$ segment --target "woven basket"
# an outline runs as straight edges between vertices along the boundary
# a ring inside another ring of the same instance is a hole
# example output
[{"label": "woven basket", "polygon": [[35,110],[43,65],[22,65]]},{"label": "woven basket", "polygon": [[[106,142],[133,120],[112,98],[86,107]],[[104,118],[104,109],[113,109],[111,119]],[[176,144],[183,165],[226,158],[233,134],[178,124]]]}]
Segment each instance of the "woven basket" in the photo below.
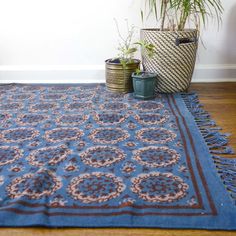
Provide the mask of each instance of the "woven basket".
[{"label": "woven basket", "polygon": [[135,72],[138,67],[139,69],[140,62],[139,60],[135,60],[133,61],[135,62],[126,64],[126,65],[125,69],[122,64],[118,63],[114,63],[111,59],[109,59],[105,61],[106,65],[106,86],[109,91],[123,93],[133,92],[132,78],[131,76],[133,72]]},{"label": "woven basket", "polygon": [[198,46],[198,35],[196,30],[176,31],[160,31],[156,29],[142,29],[141,32],[141,39],[149,43],[152,43],[155,47],[155,52],[154,57],[150,58],[144,51],[142,56],[144,69],[147,71],[154,72],[158,74],[158,80],[155,91],[165,93],[180,92],[187,91],[190,85],[195,65],[196,55],[197,50]]}]

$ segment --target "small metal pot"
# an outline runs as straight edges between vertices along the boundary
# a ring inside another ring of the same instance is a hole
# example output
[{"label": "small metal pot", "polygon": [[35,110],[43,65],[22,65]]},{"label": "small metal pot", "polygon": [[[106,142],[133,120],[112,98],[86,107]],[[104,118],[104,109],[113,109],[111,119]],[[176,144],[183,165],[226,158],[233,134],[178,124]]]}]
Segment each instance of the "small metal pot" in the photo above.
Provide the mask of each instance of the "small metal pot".
[{"label": "small metal pot", "polygon": [[109,91],[123,93],[133,92],[132,78],[131,76],[133,72],[134,72],[139,68],[140,64],[140,60],[134,59],[135,60],[131,63],[127,63],[125,67],[117,60],[109,59],[105,61],[106,65],[106,86]]}]

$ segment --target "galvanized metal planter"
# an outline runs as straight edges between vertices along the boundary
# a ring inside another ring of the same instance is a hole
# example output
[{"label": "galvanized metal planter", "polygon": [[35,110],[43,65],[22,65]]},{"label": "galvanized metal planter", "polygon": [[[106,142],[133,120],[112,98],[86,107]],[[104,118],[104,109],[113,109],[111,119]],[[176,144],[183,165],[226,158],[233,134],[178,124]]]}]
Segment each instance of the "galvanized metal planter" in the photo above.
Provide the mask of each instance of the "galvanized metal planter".
[{"label": "galvanized metal planter", "polygon": [[155,46],[155,52],[153,57],[151,59],[144,51],[142,56],[144,68],[144,70],[158,73],[158,82],[156,87],[156,91],[159,92],[169,93],[186,91],[189,87],[191,82],[192,76],[194,70],[197,50],[198,46],[198,34],[197,30],[173,31],[161,31],[157,29],[141,29],[141,39]]},{"label": "galvanized metal planter", "polygon": [[148,100],[146,99],[151,99],[155,97],[155,88],[157,80],[157,74],[155,73],[143,72],[140,74],[134,73],[132,74],[134,91],[134,97],[141,99]]},{"label": "galvanized metal planter", "polygon": [[138,69],[140,64],[140,60],[135,59],[133,63],[127,63],[125,67],[120,63],[114,62],[114,61],[115,60],[109,59],[105,61],[106,65],[106,86],[109,91],[123,93],[133,92],[132,78],[131,76],[134,71],[135,73],[136,69]]}]

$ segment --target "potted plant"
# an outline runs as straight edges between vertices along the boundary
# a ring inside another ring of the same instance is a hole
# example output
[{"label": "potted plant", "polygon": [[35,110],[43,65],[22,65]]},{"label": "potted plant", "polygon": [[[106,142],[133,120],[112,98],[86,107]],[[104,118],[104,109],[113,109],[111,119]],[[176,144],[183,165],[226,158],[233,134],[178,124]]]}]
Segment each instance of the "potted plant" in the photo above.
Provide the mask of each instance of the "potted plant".
[{"label": "potted plant", "polygon": [[125,37],[121,35],[118,25],[117,21],[115,20],[120,41],[118,49],[119,53],[118,53],[117,57],[105,60],[106,68],[106,86],[109,91],[115,92],[119,92],[124,93],[133,91],[132,77],[131,76],[133,72],[139,70],[140,64],[140,60],[134,58],[134,54],[138,51],[138,47],[141,46],[144,50],[145,48],[148,54],[152,48],[151,44],[148,44],[140,41],[138,42],[134,42],[133,39],[135,31],[135,26],[129,26],[128,22],[126,19],[127,27],[127,36]]},{"label": "potted plant", "polygon": [[134,96],[136,98],[147,100],[147,99],[151,99],[155,97],[155,88],[157,80],[157,74],[152,72],[148,72],[142,71],[140,72],[134,72],[132,75],[133,80]]},{"label": "potted plant", "polygon": [[[151,58],[144,52],[142,55],[144,69],[153,72],[158,72],[158,81],[156,89],[159,92],[164,92],[168,93],[186,91],[189,87],[194,69],[198,45],[199,29],[201,24],[205,25],[210,17],[216,18],[219,24],[223,10],[220,0],[145,0],[145,10],[141,11],[142,19],[146,18],[145,13],[149,16],[153,15],[159,25],[159,28],[150,28],[141,30],[141,39],[155,46],[155,52],[153,57]],[[188,30],[187,25],[191,25],[194,27]]]},{"label": "potted plant", "polygon": [[[147,99],[151,99],[155,97],[155,88],[157,80],[157,73],[149,72],[144,70],[142,71],[138,69],[134,72],[132,74],[134,93],[134,97],[145,100]],[[144,42],[141,41],[136,43],[139,45],[140,45],[143,50],[141,50],[146,52],[149,58],[152,58],[154,53],[154,46],[151,44],[147,44]],[[142,68],[144,68],[143,65],[143,61],[142,64]]]}]

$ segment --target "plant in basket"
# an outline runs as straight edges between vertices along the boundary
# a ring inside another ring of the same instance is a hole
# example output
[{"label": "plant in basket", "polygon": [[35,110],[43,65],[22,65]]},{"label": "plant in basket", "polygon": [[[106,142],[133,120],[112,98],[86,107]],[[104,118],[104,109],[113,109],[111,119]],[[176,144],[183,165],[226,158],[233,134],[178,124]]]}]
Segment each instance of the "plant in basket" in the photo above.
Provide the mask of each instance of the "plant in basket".
[{"label": "plant in basket", "polygon": [[136,42],[133,40],[135,32],[135,26],[129,26],[128,22],[126,19],[127,27],[127,36],[123,36],[120,32],[117,21],[115,20],[119,37],[119,41],[118,54],[115,58],[108,59],[105,61],[106,67],[106,86],[109,91],[115,92],[119,92],[124,93],[133,91],[132,76],[131,78],[132,73],[139,70],[140,64],[140,60],[135,58],[135,54],[138,50],[139,47],[146,51],[148,55],[153,52],[153,45],[144,41],[138,41]]},{"label": "plant in basket", "polygon": [[194,69],[198,45],[199,31],[202,24],[206,27],[209,18],[216,18],[218,25],[221,20],[221,15],[223,11],[223,8],[220,0],[144,0],[145,5],[143,10],[141,12],[141,16],[143,20],[153,15],[159,28],[149,28],[141,30],[141,40],[154,45],[155,47],[155,53],[151,59],[145,52],[142,55],[144,69],[153,72],[158,72],[158,82],[156,88],[157,92],[163,92],[168,93],[186,91],[190,85]]}]

